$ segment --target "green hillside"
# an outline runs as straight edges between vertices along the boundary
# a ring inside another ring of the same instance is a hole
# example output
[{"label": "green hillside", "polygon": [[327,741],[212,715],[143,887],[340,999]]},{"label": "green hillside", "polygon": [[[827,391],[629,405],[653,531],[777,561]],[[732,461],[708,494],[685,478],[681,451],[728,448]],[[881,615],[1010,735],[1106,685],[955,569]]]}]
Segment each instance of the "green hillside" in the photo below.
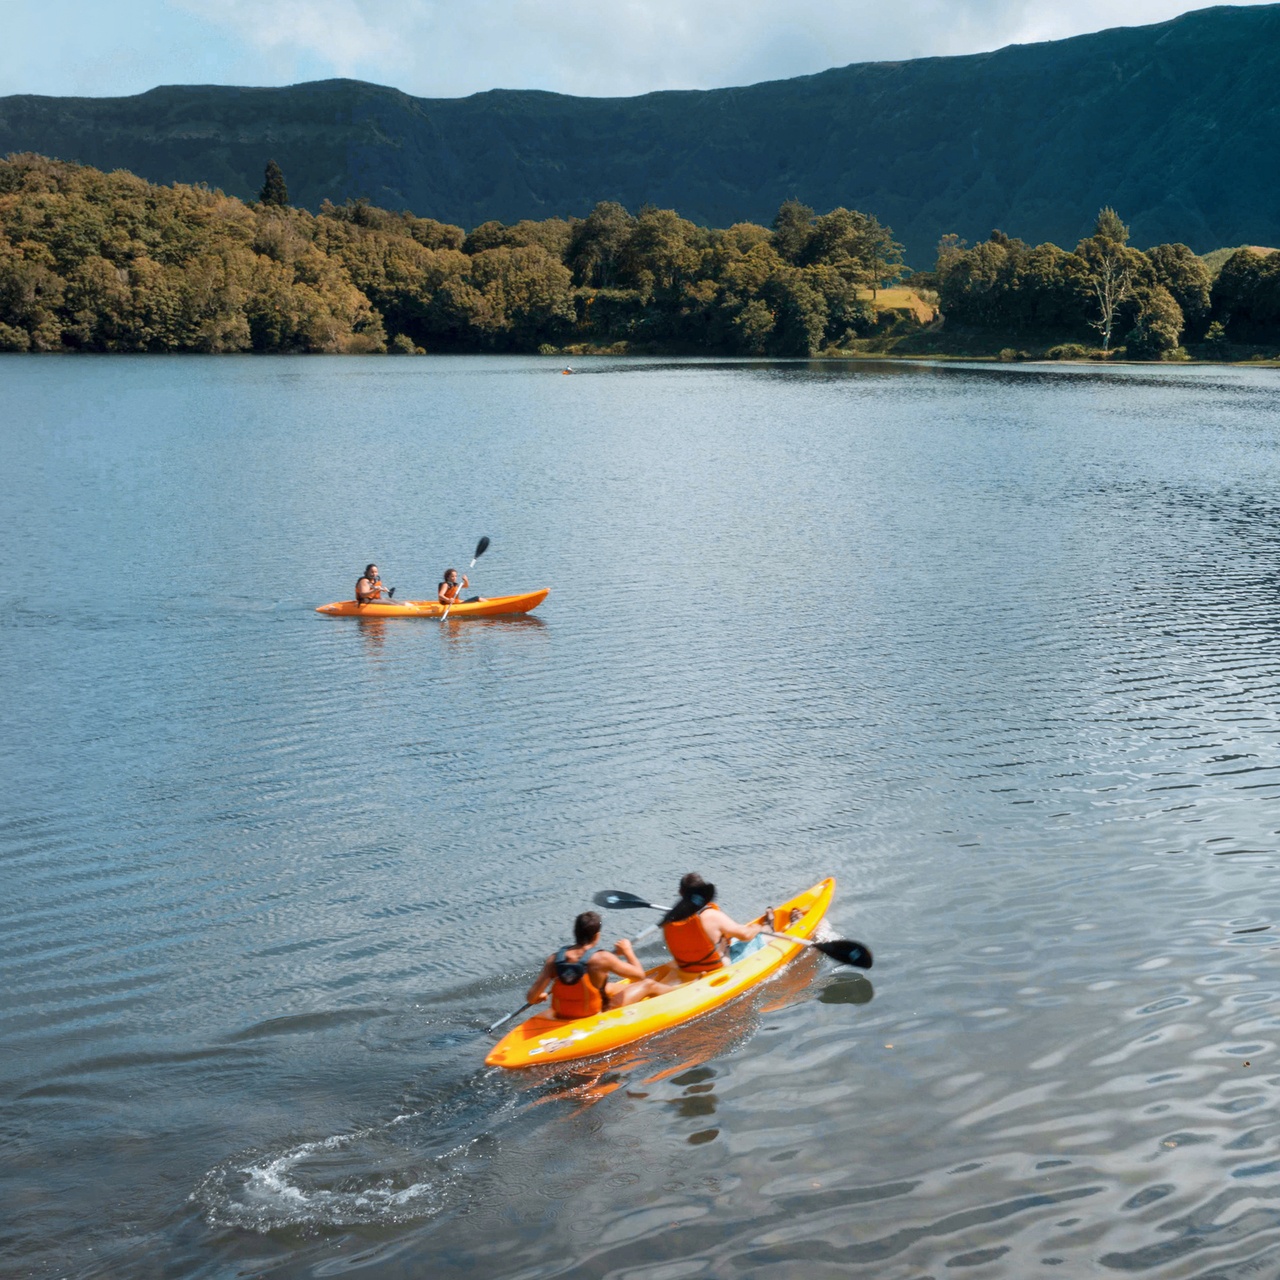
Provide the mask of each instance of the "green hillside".
[{"label": "green hillside", "polygon": [[167,86],[128,99],[0,98],[0,152],[33,151],[106,169],[122,167],[156,182],[204,182],[243,198],[256,194],[267,158],[281,162],[294,202],[310,209],[355,197],[469,227],[485,221],[584,215],[600,200],[671,207],[704,226],[767,220],[788,197],[822,210],[842,206],[865,210],[893,227],[913,266],[928,266],[941,233],[981,241],[994,227],[1015,228],[1025,239],[1070,244],[1086,233],[1096,209],[1107,203],[1125,210],[1138,245],[1180,240],[1201,253],[1229,244],[1280,244],[1280,203],[1274,193],[1280,158],[1280,5],[1208,8],[1169,22],[971,56],[856,65],[805,77],[735,89],[658,93],[626,99],[584,99],[539,92],[494,91],[456,100],[417,99],[388,88],[342,80],[275,89]]}]

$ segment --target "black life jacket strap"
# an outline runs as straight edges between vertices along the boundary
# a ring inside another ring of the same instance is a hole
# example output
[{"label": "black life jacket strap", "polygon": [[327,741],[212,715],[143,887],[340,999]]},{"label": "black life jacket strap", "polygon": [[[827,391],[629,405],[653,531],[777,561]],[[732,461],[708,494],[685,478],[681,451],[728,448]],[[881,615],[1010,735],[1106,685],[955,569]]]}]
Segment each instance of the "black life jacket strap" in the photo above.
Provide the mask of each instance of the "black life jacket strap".
[{"label": "black life jacket strap", "polygon": [[571,946],[565,946],[557,952],[554,961],[554,968],[557,979],[566,985],[575,985],[585,977],[588,971],[588,962],[591,956],[601,949],[598,945],[586,950],[576,961],[569,961],[566,956]]}]

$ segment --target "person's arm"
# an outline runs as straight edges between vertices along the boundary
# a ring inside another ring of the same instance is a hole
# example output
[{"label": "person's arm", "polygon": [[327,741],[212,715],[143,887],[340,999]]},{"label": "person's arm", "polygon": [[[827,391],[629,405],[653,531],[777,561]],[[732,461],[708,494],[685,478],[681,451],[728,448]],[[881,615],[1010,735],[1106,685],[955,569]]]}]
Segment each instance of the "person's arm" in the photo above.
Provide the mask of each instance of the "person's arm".
[{"label": "person's arm", "polygon": [[764,926],[756,923],[744,925],[738,923],[718,909],[713,911],[705,911],[702,916],[704,923],[713,925],[718,928],[722,937],[743,941],[750,941],[760,933]]},{"label": "person's arm", "polygon": [[362,577],[358,582],[356,588],[356,599],[357,603],[366,603],[370,598],[372,585],[367,578]]},{"label": "person's arm", "polygon": [[535,1004],[542,1002],[553,980],[552,962],[549,958],[544,964],[537,978],[528,991],[526,997],[527,1004]]},{"label": "person's arm", "polygon": [[591,963],[599,963],[600,967],[609,973],[636,981],[645,978],[645,971],[638,961],[630,940],[622,939],[615,944],[614,953],[599,951]]}]

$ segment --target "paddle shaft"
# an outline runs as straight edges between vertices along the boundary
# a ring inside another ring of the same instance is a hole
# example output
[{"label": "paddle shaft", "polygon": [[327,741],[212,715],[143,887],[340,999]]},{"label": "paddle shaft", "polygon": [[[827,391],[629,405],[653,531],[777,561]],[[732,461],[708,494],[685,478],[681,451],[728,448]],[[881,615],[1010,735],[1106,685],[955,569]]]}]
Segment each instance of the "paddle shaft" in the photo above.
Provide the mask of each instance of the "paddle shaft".
[{"label": "paddle shaft", "polygon": [[532,1003],[527,1001],[514,1011],[504,1016],[489,1026],[486,1030],[490,1033],[518,1016],[526,1010],[534,1007]]},{"label": "paddle shaft", "polygon": [[802,946],[816,948],[820,946],[819,942],[805,938],[761,928],[760,935],[795,943]]}]

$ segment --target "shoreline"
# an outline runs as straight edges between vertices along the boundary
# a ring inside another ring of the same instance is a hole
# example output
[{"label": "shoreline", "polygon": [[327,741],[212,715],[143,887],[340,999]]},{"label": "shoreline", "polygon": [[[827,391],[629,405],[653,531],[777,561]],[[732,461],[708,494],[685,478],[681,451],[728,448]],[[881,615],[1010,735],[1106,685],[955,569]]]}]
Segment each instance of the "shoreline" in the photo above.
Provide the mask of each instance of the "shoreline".
[{"label": "shoreline", "polygon": [[60,359],[157,359],[190,358],[217,360],[229,357],[364,360],[466,358],[539,359],[554,363],[575,359],[686,359],[730,361],[745,364],[844,362],[960,363],[1010,366],[1014,365],[1157,368],[1212,367],[1280,368],[1280,356],[1252,356],[1235,359],[1210,359],[1194,356],[1171,360],[1136,360],[1122,356],[1101,358],[1086,357],[1052,358],[1042,355],[1024,355],[1010,360],[986,353],[866,351],[849,350],[822,352],[809,356],[752,356],[714,351],[601,349],[548,352],[441,351],[415,353],[410,357],[398,352],[233,351],[212,352],[190,351],[88,351],[68,348],[50,351],[0,351],[0,360],[11,358]]}]

